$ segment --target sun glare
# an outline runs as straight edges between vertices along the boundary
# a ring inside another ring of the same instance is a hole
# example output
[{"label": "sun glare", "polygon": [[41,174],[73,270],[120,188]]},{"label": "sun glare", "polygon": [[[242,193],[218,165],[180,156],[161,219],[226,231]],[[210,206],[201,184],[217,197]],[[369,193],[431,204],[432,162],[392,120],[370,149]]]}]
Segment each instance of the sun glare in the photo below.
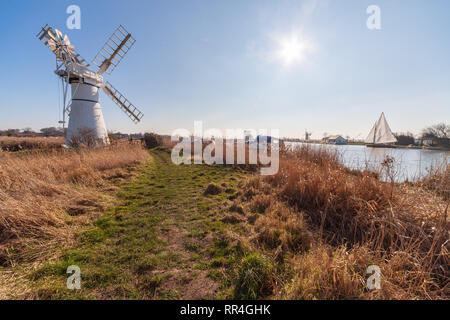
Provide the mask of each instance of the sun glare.
[{"label": "sun glare", "polygon": [[279,48],[277,52],[277,57],[281,62],[284,66],[289,66],[293,65],[297,63],[301,63],[305,58],[305,54],[309,51],[309,47],[305,41],[302,41],[298,35],[293,34],[287,37],[281,38],[278,42]]}]

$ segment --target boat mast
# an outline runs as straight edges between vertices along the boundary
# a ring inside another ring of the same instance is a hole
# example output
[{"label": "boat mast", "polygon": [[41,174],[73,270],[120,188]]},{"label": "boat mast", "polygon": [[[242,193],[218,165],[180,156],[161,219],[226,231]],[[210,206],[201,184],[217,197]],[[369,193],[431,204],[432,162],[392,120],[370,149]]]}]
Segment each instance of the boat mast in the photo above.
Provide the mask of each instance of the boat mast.
[{"label": "boat mast", "polygon": [[377,127],[379,122],[378,120],[375,124],[374,128],[375,130],[374,129],[373,144],[377,143],[376,142]]}]

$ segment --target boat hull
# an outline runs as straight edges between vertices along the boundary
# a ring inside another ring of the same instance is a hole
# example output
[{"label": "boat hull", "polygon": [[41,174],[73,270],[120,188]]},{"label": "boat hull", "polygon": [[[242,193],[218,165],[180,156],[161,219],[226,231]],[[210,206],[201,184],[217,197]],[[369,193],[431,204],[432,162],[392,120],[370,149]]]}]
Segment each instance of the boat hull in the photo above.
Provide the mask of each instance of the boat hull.
[{"label": "boat hull", "polygon": [[373,148],[397,148],[397,147],[393,145],[383,144],[367,144],[366,147]]}]

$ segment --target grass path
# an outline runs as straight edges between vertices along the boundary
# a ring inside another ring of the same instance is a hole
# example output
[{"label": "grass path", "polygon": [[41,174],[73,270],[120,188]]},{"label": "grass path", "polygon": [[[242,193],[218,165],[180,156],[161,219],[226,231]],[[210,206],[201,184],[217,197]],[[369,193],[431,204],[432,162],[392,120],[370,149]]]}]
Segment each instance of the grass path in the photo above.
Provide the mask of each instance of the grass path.
[{"label": "grass path", "polygon": [[[239,190],[238,184],[247,174],[230,168],[215,166],[176,166],[171,163],[169,153],[164,150],[155,150],[151,152],[152,160],[144,166],[142,174],[118,193],[120,205],[109,209],[93,226],[79,234],[79,242],[75,247],[64,251],[59,261],[47,263],[31,274],[33,297],[44,299],[198,299],[227,298],[232,297],[232,284],[227,269],[240,259],[241,253],[228,243],[226,232],[231,229],[238,229],[239,225],[228,224],[221,221]],[[66,288],[67,267],[76,264],[81,270],[81,290],[71,291]],[[205,189],[211,182],[220,187],[221,191],[215,195],[204,195]]]}]

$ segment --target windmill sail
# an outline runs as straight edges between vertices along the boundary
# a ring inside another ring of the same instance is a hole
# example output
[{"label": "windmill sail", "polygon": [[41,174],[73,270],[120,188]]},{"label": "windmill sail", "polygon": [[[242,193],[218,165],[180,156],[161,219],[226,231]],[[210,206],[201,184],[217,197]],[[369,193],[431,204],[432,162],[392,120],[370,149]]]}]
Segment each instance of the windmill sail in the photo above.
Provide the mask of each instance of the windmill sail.
[{"label": "windmill sail", "polygon": [[58,30],[53,28],[46,25],[41,30],[37,36],[57,57],[57,59],[61,61],[66,64],[70,64],[74,62],[83,66],[88,67],[90,66],[79,54],[75,52],[75,47],[71,44],[69,39],[67,35],[62,36],[62,33]]},{"label": "windmill sail", "polygon": [[384,113],[383,112],[380,118],[375,124],[365,141],[366,143],[373,144],[387,144],[396,143],[397,141],[396,137],[395,137],[390,128],[386,120]]},{"label": "windmill sail", "polygon": [[132,47],[136,41],[128,31],[121,25],[120,25],[98,53],[93,62],[99,69],[98,74],[102,74],[105,73],[110,74],[117,66]]},{"label": "windmill sail", "polygon": [[108,82],[107,82],[101,87],[107,95],[123,110],[132,121],[136,124],[141,121],[142,117],[145,115],[140,111],[127,99],[116,89]]}]

